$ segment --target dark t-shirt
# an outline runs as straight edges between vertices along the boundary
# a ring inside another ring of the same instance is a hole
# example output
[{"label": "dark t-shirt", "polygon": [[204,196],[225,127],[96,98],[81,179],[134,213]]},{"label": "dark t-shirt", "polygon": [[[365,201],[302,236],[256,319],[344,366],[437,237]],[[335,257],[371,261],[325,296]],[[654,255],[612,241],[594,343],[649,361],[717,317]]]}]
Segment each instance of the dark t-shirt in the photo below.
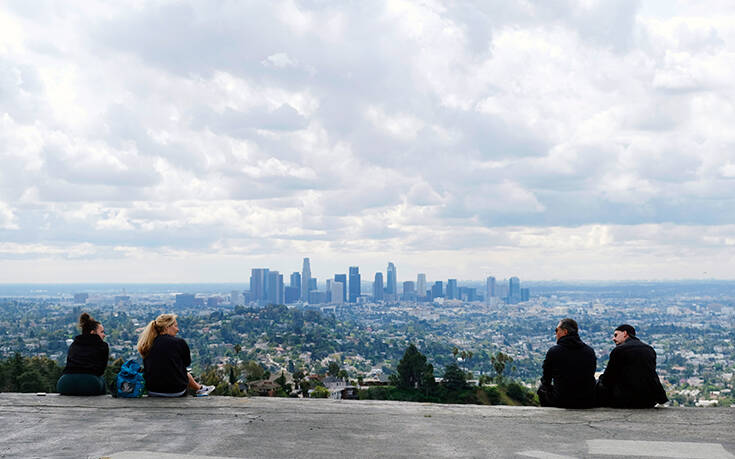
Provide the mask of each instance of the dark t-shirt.
[{"label": "dark t-shirt", "polygon": [[148,356],[144,358],[144,376],[146,383],[146,388],[150,391],[162,393],[177,393],[185,390],[188,385],[187,367],[191,364],[190,350],[187,344],[183,339],[169,335],[159,335],[154,341]]},{"label": "dark t-shirt", "polygon": [[104,372],[108,363],[109,353],[109,346],[96,334],[83,334],[75,337],[73,342],[69,348],[67,356],[66,365],[63,371],[64,374],[92,374],[100,377]]}]

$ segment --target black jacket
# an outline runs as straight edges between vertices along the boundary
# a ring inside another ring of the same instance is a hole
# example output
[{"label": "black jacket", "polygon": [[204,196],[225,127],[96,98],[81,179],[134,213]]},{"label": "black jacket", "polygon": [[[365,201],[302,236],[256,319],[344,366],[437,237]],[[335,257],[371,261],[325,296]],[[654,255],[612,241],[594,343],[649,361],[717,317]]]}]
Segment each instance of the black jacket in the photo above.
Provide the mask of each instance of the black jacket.
[{"label": "black jacket", "polygon": [[144,376],[146,383],[146,388],[150,391],[162,393],[178,393],[188,388],[188,375],[187,368],[191,363],[190,351],[188,345],[183,339],[169,335],[159,335],[154,341],[148,356],[144,358]]},{"label": "black jacket", "polygon": [[68,351],[66,365],[63,371],[64,374],[77,374],[81,373],[101,376],[104,372],[108,363],[109,353],[109,346],[96,334],[83,334],[75,337]]},{"label": "black jacket", "polygon": [[656,371],[656,353],[653,348],[634,337],[629,337],[626,341],[616,347],[611,351],[609,361],[604,373],[600,377],[598,391],[601,395],[600,405],[625,408],[650,408],[659,403],[665,403],[668,399]]},{"label": "black jacket", "polygon": [[596,358],[594,350],[580,339],[579,335],[570,333],[560,338],[555,346],[551,347],[547,353],[543,365],[543,373],[539,395],[545,394],[546,405],[568,408],[588,408],[594,406]]}]

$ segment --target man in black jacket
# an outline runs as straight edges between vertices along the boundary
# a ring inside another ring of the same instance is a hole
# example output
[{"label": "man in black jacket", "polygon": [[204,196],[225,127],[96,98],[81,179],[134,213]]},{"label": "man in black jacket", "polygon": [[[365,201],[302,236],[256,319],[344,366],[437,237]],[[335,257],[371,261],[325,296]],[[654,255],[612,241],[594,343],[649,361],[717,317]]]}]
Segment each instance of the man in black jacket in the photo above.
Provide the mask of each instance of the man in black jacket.
[{"label": "man in black jacket", "polygon": [[623,408],[652,408],[658,403],[665,403],[668,399],[656,371],[656,351],[650,346],[640,341],[636,336],[636,331],[631,325],[623,324],[616,328],[613,335],[613,340],[616,346],[611,352],[607,367],[597,383],[597,396],[599,405]]},{"label": "man in black jacket", "polygon": [[560,321],[555,330],[557,343],[548,350],[543,365],[543,374],[538,392],[541,405],[568,408],[588,408],[594,406],[594,400],[596,360],[594,350],[580,339],[578,332],[578,325],[573,319],[565,318]]}]

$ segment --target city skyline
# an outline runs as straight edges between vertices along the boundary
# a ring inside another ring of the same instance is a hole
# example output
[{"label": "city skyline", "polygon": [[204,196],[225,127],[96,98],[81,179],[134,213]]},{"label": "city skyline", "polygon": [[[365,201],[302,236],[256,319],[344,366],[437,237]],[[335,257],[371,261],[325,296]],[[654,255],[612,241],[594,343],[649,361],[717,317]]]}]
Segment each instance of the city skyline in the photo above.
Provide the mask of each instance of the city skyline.
[{"label": "city skyline", "polygon": [[267,266],[287,277],[305,256],[319,261],[312,274],[319,278],[359,265],[363,280],[384,271],[383,284],[395,288],[385,269],[388,259],[399,267],[396,282],[413,281],[420,271],[441,280],[512,276],[541,281],[735,279],[735,138],[730,127],[735,123],[735,4],[718,0],[701,1],[570,0],[562,2],[407,2],[390,0],[366,3],[284,1],[153,3],[121,5],[92,1],[40,9],[27,2],[8,0],[0,9],[0,282],[237,282],[248,278],[250,267]]},{"label": "city skyline", "polygon": [[[496,284],[496,277],[488,276],[480,289],[466,285],[460,285],[457,278],[447,279],[445,290],[443,280],[435,281],[430,289],[426,288],[426,273],[416,273],[416,280],[403,281],[399,291],[397,279],[397,266],[392,262],[388,262],[386,270],[387,281],[384,283],[382,270],[375,272],[373,280],[363,279],[357,266],[349,266],[349,276],[340,272],[325,276],[319,284],[319,278],[311,275],[310,257],[305,257],[302,262],[302,272],[295,271],[291,273],[289,285],[283,284],[284,274],[269,268],[251,268],[248,290],[231,292],[231,303],[236,305],[250,303],[263,305],[268,304],[353,304],[362,302],[369,298],[377,302],[397,303],[401,301],[431,301],[441,298],[448,300],[461,300],[471,302],[483,300],[494,304],[500,301],[512,304],[528,301],[530,297],[530,288],[521,288],[520,278],[516,275],[504,280],[505,284]],[[187,294],[188,301],[194,301],[194,295]]]}]

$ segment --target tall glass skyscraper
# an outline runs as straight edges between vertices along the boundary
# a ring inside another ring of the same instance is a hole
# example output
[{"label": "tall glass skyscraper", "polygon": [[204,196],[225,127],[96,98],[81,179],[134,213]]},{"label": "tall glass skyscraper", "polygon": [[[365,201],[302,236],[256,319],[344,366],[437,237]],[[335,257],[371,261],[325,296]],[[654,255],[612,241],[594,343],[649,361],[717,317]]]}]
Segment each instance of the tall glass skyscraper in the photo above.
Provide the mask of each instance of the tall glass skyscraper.
[{"label": "tall glass skyscraper", "polygon": [[303,259],[302,275],[301,280],[301,298],[303,302],[308,302],[308,294],[311,282],[311,278],[310,261],[308,257]]},{"label": "tall glass skyscraper", "polygon": [[347,294],[346,290],[347,282],[347,278],[346,274],[335,274],[334,277],[334,281],[336,282],[340,282],[343,284],[342,295],[342,303],[346,303],[347,301]]},{"label": "tall glass skyscraper", "polygon": [[398,291],[397,290],[397,276],[396,269],[395,265],[389,261],[387,269],[387,280],[386,293],[390,295],[397,295]]},{"label": "tall glass skyscraper", "polygon": [[459,294],[457,282],[457,279],[448,279],[446,291],[446,298],[449,299],[457,299],[459,298]]},{"label": "tall glass skyscraper", "polygon": [[359,267],[355,266],[349,268],[349,303],[356,303],[359,296],[360,296],[361,292],[360,280]]},{"label": "tall glass skyscraper", "polygon": [[296,292],[296,298],[301,298],[302,285],[301,282],[302,277],[300,273],[298,272],[293,272],[290,276],[290,287],[297,289]]},{"label": "tall glass skyscraper", "polygon": [[416,282],[417,296],[420,297],[424,297],[427,295],[427,291],[426,276],[424,273],[419,273],[417,276],[417,284]]},{"label": "tall glass skyscraper", "polygon": [[258,303],[264,303],[267,299],[268,278],[269,268],[251,268],[250,285],[250,296],[252,300]]},{"label": "tall glass skyscraper", "polygon": [[376,272],[373,285],[373,296],[375,300],[384,300],[384,295],[383,274],[380,272]]},{"label": "tall glass skyscraper", "polygon": [[489,300],[489,298],[495,297],[497,296],[496,291],[496,278],[493,276],[489,276],[486,280],[486,300],[490,301]]},{"label": "tall glass skyscraper", "polygon": [[268,276],[268,280],[266,302],[270,304],[284,304],[283,291],[283,276],[277,271],[269,271]]},{"label": "tall glass skyscraper", "polygon": [[521,293],[520,282],[519,278],[514,276],[509,279],[509,286],[508,299],[510,304],[515,304],[521,301]]}]

